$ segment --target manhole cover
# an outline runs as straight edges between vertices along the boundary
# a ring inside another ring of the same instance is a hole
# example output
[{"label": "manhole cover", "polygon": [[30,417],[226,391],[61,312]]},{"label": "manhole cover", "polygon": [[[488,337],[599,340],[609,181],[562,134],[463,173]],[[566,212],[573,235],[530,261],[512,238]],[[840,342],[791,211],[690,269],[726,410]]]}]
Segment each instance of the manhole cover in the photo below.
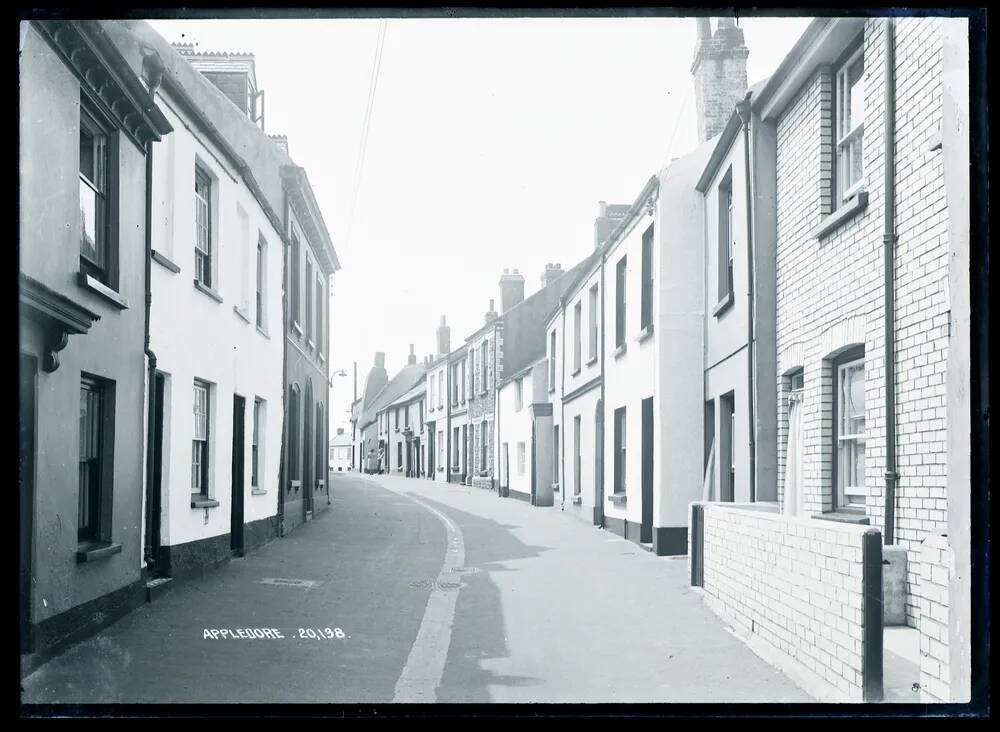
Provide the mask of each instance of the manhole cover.
[{"label": "manhole cover", "polygon": [[298,579],[278,578],[267,578],[259,581],[259,583],[264,584],[286,586],[306,588],[307,589],[319,584],[315,581]]},{"label": "manhole cover", "polygon": [[410,583],[410,588],[421,589],[425,589],[429,588],[433,590],[440,590],[447,591],[459,589],[461,587],[461,583],[453,582],[437,582],[425,580],[417,580]]}]

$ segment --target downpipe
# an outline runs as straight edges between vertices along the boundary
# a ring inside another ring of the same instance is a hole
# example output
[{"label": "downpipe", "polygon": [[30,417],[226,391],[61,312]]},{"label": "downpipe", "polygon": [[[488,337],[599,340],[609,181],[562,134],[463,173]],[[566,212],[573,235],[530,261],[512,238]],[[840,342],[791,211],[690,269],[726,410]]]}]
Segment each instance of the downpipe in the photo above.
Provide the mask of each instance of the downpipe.
[{"label": "downpipe", "polygon": [[895,384],[894,281],[895,249],[898,238],[895,225],[895,25],[893,17],[885,19],[885,78],[884,159],[884,199],[885,203],[883,243],[884,257],[884,312],[886,451],[884,544],[888,546],[894,544],[894,533],[896,490],[899,478],[896,462]]},{"label": "downpipe", "polygon": [[155,476],[153,455],[154,449],[156,398],[155,377],[157,365],[157,358],[151,347],[150,327],[152,294],[151,283],[152,239],[151,235],[152,207],[152,166],[153,142],[149,140],[146,144],[145,169],[145,236],[144,281],[145,285],[144,304],[144,350],[147,360],[147,386],[148,390],[146,452],[146,498],[144,550],[144,558],[148,572],[155,572],[156,558],[152,556],[153,543],[152,538],[154,511],[154,490]]},{"label": "downpipe", "polygon": [[747,397],[749,462],[748,482],[750,502],[756,502],[756,488],[755,484],[756,462],[754,393],[754,360],[755,350],[754,345],[755,321],[754,298],[754,257],[752,219],[752,203],[750,141],[750,122],[751,118],[750,93],[737,104],[737,111],[742,121],[744,141],[746,232],[747,250],[746,254],[747,268]]}]

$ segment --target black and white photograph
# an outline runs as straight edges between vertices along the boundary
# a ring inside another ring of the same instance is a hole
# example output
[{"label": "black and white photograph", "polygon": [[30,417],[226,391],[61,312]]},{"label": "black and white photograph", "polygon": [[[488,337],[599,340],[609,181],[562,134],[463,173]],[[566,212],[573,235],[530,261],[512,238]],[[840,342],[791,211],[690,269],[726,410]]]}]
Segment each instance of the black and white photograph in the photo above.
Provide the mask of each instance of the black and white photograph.
[{"label": "black and white photograph", "polygon": [[20,9],[17,64],[19,712],[22,717],[281,715],[353,716],[654,714],[989,716],[989,291],[986,8],[664,8],[356,8]]}]

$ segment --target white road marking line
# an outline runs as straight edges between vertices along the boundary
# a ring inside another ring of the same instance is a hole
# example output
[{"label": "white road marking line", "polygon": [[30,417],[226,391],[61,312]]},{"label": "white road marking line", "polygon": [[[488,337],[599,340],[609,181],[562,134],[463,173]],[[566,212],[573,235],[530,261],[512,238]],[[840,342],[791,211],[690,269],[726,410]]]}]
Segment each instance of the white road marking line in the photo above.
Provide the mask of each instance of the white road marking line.
[{"label": "white road marking line", "polygon": [[[459,589],[452,591],[431,591],[417,636],[395,687],[393,703],[432,703],[436,701],[436,691],[441,682],[449,649]],[[408,498],[432,513],[444,523],[447,531],[447,550],[437,581],[452,584],[455,580],[454,569],[465,565],[464,539],[461,530],[448,517],[413,494],[406,494],[383,485],[397,494]]]}]

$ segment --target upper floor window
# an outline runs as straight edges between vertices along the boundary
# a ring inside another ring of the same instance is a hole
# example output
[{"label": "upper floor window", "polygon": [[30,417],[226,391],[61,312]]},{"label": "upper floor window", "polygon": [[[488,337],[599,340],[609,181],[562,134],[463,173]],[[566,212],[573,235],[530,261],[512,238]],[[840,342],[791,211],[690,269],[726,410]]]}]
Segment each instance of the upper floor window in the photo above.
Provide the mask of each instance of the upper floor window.
[{"label": "upper floor window", "polygon": [[514,385],[515,411],[521,411],[523,404],[523,390],[522,379],[516,379]]},{"label": "upper floor window", "polygon": [[596,361],[598,354],[598,285],[595,284],[589,291],[589,361]]},{"label": "upper floor window", "polygon": [[623,256],[618,262],[616,266],[616,347],[620,347],[625,345],[626,306],[626,289],[627,257]]},{"label": "upper floor window", "polygon": [[644,233],[642,238],[641,285],[641,299],[640,328],[646,328],[652,324],[653,296],[653,265],[652,261],[653,255],[654,226],[650,225]]},{"label": "upper floor window", "polygon": [[81,264],[85,272],[104,282],[108,282],[111,256],[110,245],[110,219],[109,174],[110,168],[109,127],[100,123],[81,99],[80,112],[79,211],[81,231],[80,250]]},{"label": "upper floor window", "polygon": [[293,323],[297,324],[300,320],[300,272],[299,274],[301,250],[300,249],[300,243],[294,231],[291,236],[291,242],[289,256],[289,294],[290,316]]},{"label": "upper floor window", "polygon": [[859,47],[851,54],[846,62],[837,70],[835,78],[835,89],[836,109],[835,114],[837,174],[836,187],[838,204],[850,198],[862,185],[865,88],[863,47]]},{"label": "upper floor window", "polygon": [[556,371],[557,367],[556,360],[556,331],[552,330],[550,334],[549,364],[550,390],[554,390],[556,382]]},{"label": "upper floor window", "polygon": [[444,381],[444,370],[438,372],[438,402],[437,406],[440,408],[443,407]]},{"label": "upper floor window", "polygon": [[323,289],[322,277],[317,273],[315,285],[316,321],[316,346],[319,353],[323,354],[324,343],[325,319]]},{"label": "upper floor window", "polygon": [[733,284],[734,245],[732,172],[731,167],[726,173],[718,188],[718,239],[717,246],[718,268],[718,301],[722,302],[733,295]]},{"label": "upper floor window", "polygon": [[306,317],[305,330],[306,336],[310,341],[314,341],[315,336],[313,331],[314,315],[314,311],[313,294],[311,285],[312,277],[312,266],[311,261],[307,258],[305,266],[305,280],[306,306],[305,319]]},{"label": "upper floor window", "polygon": [[480,361],[481,363],[481,381],[483,394],[489,390],[488,376],[488,362],[489,344],[488,340],[484,340],[481,347]]},{"label": "upper floor window", "polygon": [[196,166],[194,191],[195,195],[195,222],[196,226],[195,247],[195,280],[210,289],[213,285],[212,268],[211,225],[211,177],[202,169]]},{"label": "upper floor window", "polygon": [[257,326],[263,329],[265,328],[265,288],[267,275],[266,274],[266,241],[261,237],[258,241],[256,255],[256,289],[255,312],[255,321]]},{"label": "upper floor window", "polygon": [[573,360],[574,374],[580,371],[581,367],[582,342],[582,302],[578,301],[574,307],[573,325],[574,329]]}]

